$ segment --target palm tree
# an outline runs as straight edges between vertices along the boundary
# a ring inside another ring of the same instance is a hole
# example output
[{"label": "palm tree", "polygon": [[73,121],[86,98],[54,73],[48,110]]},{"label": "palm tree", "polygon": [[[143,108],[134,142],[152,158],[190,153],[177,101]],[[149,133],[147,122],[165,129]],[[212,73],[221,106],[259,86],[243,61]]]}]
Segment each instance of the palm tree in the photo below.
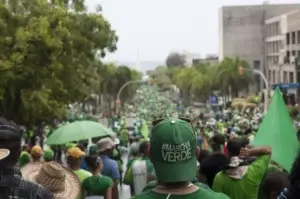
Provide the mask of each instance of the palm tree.
[{"label": "palm tree", "polygon": [[244,71],[250,70],[250,68],[249,64],[245,61],[238,58],[230,59],[232,58],[225,58],[220,64],[219,69],[217,75],[217,79],[220,81],[219,84],[222,85],[222,91],[226,93],[227,94],[229,94],[230,90],[231,88],[231,90],[234,95],[234,96],[238,96],[238,92],[244,89],[246,89],[249,84],[252,80],[252,78],[250,74],[249,73],[245,73],[244,75],[239,74],[239,68],[241,67],[247,70]]}]

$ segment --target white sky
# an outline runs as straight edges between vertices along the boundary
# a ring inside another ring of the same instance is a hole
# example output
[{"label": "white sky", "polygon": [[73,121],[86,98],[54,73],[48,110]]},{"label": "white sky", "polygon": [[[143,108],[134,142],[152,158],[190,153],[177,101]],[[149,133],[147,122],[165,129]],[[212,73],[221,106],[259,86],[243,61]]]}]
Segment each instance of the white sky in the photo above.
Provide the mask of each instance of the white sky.
[{"label": "white sky", "polygon": [[[133,61],[137,60],[137,53],[141,61],[164,61],[169,52],[174,51],[186,51],[204,56],[207,54],[218,54],[218,9],[224,5],[257,4],[262,4],[264,0],[212,0],[208,1],[200,0],[87,0],[87,4],[91,12],[98,4],[102,5],[104,17],[109,20],[114,30],[116,30],[119,37],[118,50],[114,53],[107,56],[105,60],[114,61]],[[269,3],[300,3],[300,0],[274,0]]]}]

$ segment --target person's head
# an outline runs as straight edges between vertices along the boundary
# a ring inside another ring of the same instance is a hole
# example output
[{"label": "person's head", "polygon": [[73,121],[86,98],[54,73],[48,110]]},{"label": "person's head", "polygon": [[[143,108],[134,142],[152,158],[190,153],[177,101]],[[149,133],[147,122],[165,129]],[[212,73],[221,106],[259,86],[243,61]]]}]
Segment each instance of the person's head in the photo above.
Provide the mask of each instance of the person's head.
[{"label": "person's head", "polygon": [[105,138],[100,139],[97,144],[97,145],[99,149],[100,154],[103,155],[111,156],[113,155],[113,151],[115,146],[115,142],[109,137],[105,137]]},{"label": "person's head", "polygon": [[139,148],[139,154],[143,155],[144,156],[149,156],[150,144],[148,141],[144,141],[140,143]]},{"label": "person's head", "polygon": [[36,145],[32,147],[31,152],[32,159],[35,161],[41,160],[41,158],[44,154],[44,152],[42,148],[38,145]]},{"label": "person's head", "polygon": [[211,139],[211,146],[214,152],[215,151],[221,151],[223,146],[225,143],[225,136],[222,134],[220,133],[216,133],[218,134],[213,135]]},{"label": "person's head", "polygon": [[298,129],[297,134],[298,141],[300,141],[300,129]]},{"label": "person's head", "polygon": [[86,151],[87,147],[83,144],[78,144],[77,147],[81,149],[80,150],[86,153]]},{"label": "person's head", "polygon": [[223,153],[219,152],[215,152],[203,160],[200,166],[200,175],[204,175],[206,179],[208,186],[212,187],[213,181],[217,173],[221,171],[225,165],[229,163],[229,161],[228,159]]},{"label": "person's head", "polygon": [[30,152],[30,150],[27,144],[24,144],[22,147],[22,151]]},{"label": "person's head", "polygon": [[300,150],[298,154],[298,155],[293,164],[293,166],[290,173],[289,178],[289,191],[292,197],[290,198],[300,198],[300,194],[299,190],[300,184]]},{"label": "person's head", "polygon": [[70,167],[72,170],[76,170],[80,168],[80,166],[82,158],[82,157],[86,154],[77,147],[73,147],[68,150],[66,156],[67,154],[67,162]]},{"label": "person's head", "polygon": [[54,157],[54,152],[50,149],[48,149],[44,151],[44,160],[47,162],[53,161]]},{"label": "person's head", "polygon": [[210,152],[207,150],[201,150],[199,156],[198,157],[198,161],[201,166],[202,161],[206,158],[210,156]]},{"label": "person's head", "polygon": [[55,199],[76,198],[79,196],[81,188],[80,182],[75,173],[74,173],[69,169],[53,161],[52,162],[40,163],[30,163],[25,166],[21,168],[21,172],[25,179],[29,179],[34,182],[41,185],[52,193]]},{"label": "person's head", "polygon": [[101,171],[103,167],[102,161],[100,157],[101,156],[93,155],[89,155],[85,157],[85,161],[89,170],[94,173],[101,173]]},{"label": "person's head", "polygon": [[89,155],[97,155],[99,150],[98,146],[96,145],[91,145],[89,148]]},{"label": "person's head", "polygon": [[154,126],[151,133],[150,148],[150,158],[153,164],[159,183],[167,185],[171,185],[175,183],[185,183],[195,178],[197,170],[196,143],[196,136],[190,123],[186,121],[176,118],[171,118],[153,122]]},{"label": "person's head", "polygon": [[19,165],[20,169],[21,168],[27,164],[31,161],[31,156],[28,152],[24,151],[23,151],[20,156],[18,161]]},{"label": "person's head", "polygon": [[228,155],[231,157],[233,156],[237,156],[241,153],[240,152],[241,149],[246,147],[248,143],[246,142],[244,138],[236,137],[231,139],[230,139],[227,144]]},{"label": "person's head", "polygon": [[140,137],[139,136],[135,136],[137,137],[134,137],[134,142],[139,142],[140,141]]},{"label": "person's head", "polygon": [[268,199],[277,199],[277,198],[284,189],[285,188],[287,188],[289,182],[288,179],[288,173],[282,172],[273,172],[269,174],[268,174],[265,179],[262,183],[262,189],[264,194],[267,198]]},{"label": "person's head", "polygon": [[0,168],[11,167],[15,166],[20,156],[21,150],[21,143],[22,135],[19,128],[14,122],[6,120],[5,118],[1,117],[0,118],[0,148],[4,148],[9,150],[10,154],[4,159],[0,160]]}]

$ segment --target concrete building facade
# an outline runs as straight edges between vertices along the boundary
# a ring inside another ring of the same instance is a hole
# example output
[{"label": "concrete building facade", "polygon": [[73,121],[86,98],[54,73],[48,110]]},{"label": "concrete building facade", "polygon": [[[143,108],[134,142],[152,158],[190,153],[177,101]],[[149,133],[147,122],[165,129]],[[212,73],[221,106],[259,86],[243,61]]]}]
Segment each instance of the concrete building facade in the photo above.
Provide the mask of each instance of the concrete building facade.
[{"label": "concrete building facade", "polygon": [[[300,4],[261,4],[263,5],[239,6],[226,6],[221,8],[219,12],[219,59],[221,60],[227,57],[238,57],[247,61],[255,69],[260,70],[266,74],[267,73],[265,56],[266,52],[265,46],[266,30],[265,22],[266,20],[299,8],[300,10]],[[250,88],[250,92],[260,91],[264,86],[264,85],[259,75],[254,75],[256,85]]]},{"label": "concrete building facade", "polygon": [[[270,85],[278,83],[280,84],[285,83],[295,83],[299,82],[300,74],[298,76],[298,61],[300,57],[300,10],[295,10],[279,16],[269,19],[265,21],[266,33],[265,43],[266,51],[266,66],[268,71],[267,76]],[[288,89],[289,93],[297,94],[297,89]]]}]

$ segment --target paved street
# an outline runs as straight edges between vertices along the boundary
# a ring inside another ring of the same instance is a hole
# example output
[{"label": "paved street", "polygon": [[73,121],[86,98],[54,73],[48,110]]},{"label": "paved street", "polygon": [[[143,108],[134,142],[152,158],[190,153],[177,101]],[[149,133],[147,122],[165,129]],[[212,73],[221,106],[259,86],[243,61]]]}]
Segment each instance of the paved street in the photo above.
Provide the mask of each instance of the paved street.
[{"label": "paved street", "polygon": [[119,187],[119,198],[122,199],[129,199],[131,197],[130,194],[130,187],[126,185],[122,185],[124,186]]},{"label": "paved street", "polygon": [[[122,199],[129,199],[131,196],[130,191],[130,187],[127,185],[121,185],[123,186],[119,186],[119,198]],[[123,164],[123,171],[126,171],[127,159],[127,153],[126,153],[122,156]],[[126,172],[123,172],[123,176],[125,173]]]}]

